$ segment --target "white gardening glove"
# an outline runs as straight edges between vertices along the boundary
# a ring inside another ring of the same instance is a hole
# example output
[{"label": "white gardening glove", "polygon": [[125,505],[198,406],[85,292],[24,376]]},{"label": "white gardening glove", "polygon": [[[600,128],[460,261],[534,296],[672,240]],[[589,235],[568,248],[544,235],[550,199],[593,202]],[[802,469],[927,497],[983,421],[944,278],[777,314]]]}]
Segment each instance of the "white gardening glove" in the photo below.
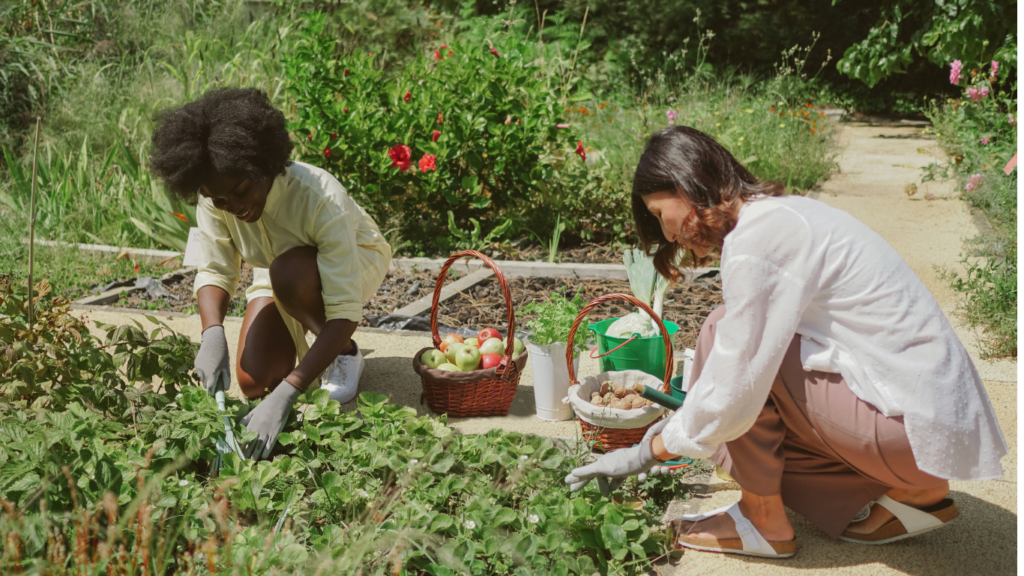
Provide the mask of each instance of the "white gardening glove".
[{"label": "white gardening glove", "polygon": [[246,415],[241,422],[248,430],[258,433],[257,437],[246,445],[242,451],[244,457],[254,460],[264,459],[268,457],[276,443],[277,436],[283,429],[287,421],[294,403],[302,392],[287,382],[283,380],[260,404]]},{"label": "white gardening glove", "polygon": [[650,438],[644,438],[639,445],[614,451],[603,456],[592,464],[574,469],[565,479],[565,483],[570,484],[571,491],[579,491],[593,479],[597,479],[600,491],[606,496],[619,487],[625,479],[631,476],[647,472],[658,463],[651,450],[651,442]]},{"label": "white gardening glove", "polygon": [[[663,418],[648,429],[641,442],[646,441],[651,442],[655,436],[659,435],[667,425],[669,418]],[[654,466],[650,471],[651,475],[667,474],[673,472],[670,468],[662,466]],[[642,473],[638,475],[638,481],[643,482],[647,479],[648,473]]]},{"label": "white gardening glove", "polygon": [[227,391],[230,385],[230,361],[227,343],[223,326],[219,325],[207,328],[202,334],[201,345],[194,361],[194,371],[211,397],[219,390]]}]

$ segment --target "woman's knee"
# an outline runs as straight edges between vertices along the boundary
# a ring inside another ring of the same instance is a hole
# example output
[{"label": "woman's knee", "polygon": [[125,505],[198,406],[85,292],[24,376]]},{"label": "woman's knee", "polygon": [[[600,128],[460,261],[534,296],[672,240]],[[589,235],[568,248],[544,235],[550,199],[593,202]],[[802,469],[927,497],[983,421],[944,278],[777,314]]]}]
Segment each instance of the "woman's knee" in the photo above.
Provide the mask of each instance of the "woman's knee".
[{"label": "woman's knee", "polygon": [[301,246],[292,249],[277,257],[271,264],[269,270],[275,298],[284,302],[286,306],[294,303],[309,295],[319,295],[321,288],[321,283],[317,261],[318,248],[310,246]]}]

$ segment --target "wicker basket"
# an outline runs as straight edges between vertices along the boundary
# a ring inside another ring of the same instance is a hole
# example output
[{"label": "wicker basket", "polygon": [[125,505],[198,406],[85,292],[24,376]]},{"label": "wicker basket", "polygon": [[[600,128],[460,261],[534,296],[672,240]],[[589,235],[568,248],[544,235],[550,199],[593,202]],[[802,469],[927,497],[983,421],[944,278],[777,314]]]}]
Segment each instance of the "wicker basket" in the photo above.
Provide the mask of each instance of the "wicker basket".
[{"label": "wicker basket", "polygon": [[515,319],[510,291],[507,281],[494,262],[485,255],[468,249],[454,254],[448,259],[438,275],[434,291],[430,320],[433,343],[435,348],[441,344],[442,340],[438,332],[438,304],[446,275],[451,266],[461,258],[469,256],[478,258],[493,270],[504,295],[507,313],[508,334],[504,358],[499,366],[490,369],[467,372],[451,372],[430,368],[420,363],[419,358],[428,348],[421,349],[413,359],[414,370],[420,375],[423,387],[421,402],[425,401],[432,412],[452,417],[507,416],[517,391],[521,375],[529,353],[525,350],[517,357],[513,358],[515,329]]},{"label": "wicker basket", "polygon": [[[643,302],[630,295],[619,293],[613,293],[596,298],[580,311],[569,333],[566,356],[570,381],[570,386],[579,385],[573,365],[573,345],[574,337],[583,319],[594,309],[606,302],[616,300],[624,300],[641,308],[648,313],[658,326],[663,337],[666,349],[666,366],[662,391],[670,395],[670,383],[673,367],[672,343],[661,319]],[[604,428],[587,421],[582,415],[577,414],[584,438],[589,441],[593,441],[595,449],[607,451],[633,446],[641,441],[646,432],[655,422],[636,428]]]}]

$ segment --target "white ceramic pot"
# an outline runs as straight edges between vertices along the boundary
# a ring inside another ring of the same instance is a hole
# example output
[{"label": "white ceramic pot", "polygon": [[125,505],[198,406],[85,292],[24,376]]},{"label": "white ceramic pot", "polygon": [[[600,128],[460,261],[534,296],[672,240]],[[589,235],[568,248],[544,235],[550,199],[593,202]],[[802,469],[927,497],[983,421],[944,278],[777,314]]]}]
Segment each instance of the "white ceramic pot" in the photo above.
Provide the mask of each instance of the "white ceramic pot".
[{"label": "white ceramic pot", "polygon": [[[537,416],[543,421],[563,421],[571,418],[571,407],[562,400],[567,397],[570,382],[566,360],[566,343],[557,343],[549,345],[540,345],[527,341],[532,372]],[[574,370],[578,372],[579,356],[574,359]]]}]

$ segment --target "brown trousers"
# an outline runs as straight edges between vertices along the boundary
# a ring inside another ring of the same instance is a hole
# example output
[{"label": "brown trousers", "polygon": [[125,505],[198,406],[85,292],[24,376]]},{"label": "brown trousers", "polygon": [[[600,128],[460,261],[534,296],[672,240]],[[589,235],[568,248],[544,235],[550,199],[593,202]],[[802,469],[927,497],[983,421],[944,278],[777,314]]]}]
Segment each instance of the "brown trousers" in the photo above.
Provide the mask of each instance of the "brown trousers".
[{"label": "brown trousers", "polygon": [[[744,490],[763,496],[781,494],[785,505],[834,538],[838,537],[861,508],[893,488],[916,489],[935,487],[945,481],[918,469],[906,433],[902,417],[887,417],[852,393],[840,374],[804,370],[800,357],[800,334],[792,340],[767,401],[753,427],[739,438],[721,445],[711,459],[729,473]],[[704,322],[696,346],[690,386],[696,381],[713,346],[716,325],[726,312],[722,305],[712,312]]]}]

